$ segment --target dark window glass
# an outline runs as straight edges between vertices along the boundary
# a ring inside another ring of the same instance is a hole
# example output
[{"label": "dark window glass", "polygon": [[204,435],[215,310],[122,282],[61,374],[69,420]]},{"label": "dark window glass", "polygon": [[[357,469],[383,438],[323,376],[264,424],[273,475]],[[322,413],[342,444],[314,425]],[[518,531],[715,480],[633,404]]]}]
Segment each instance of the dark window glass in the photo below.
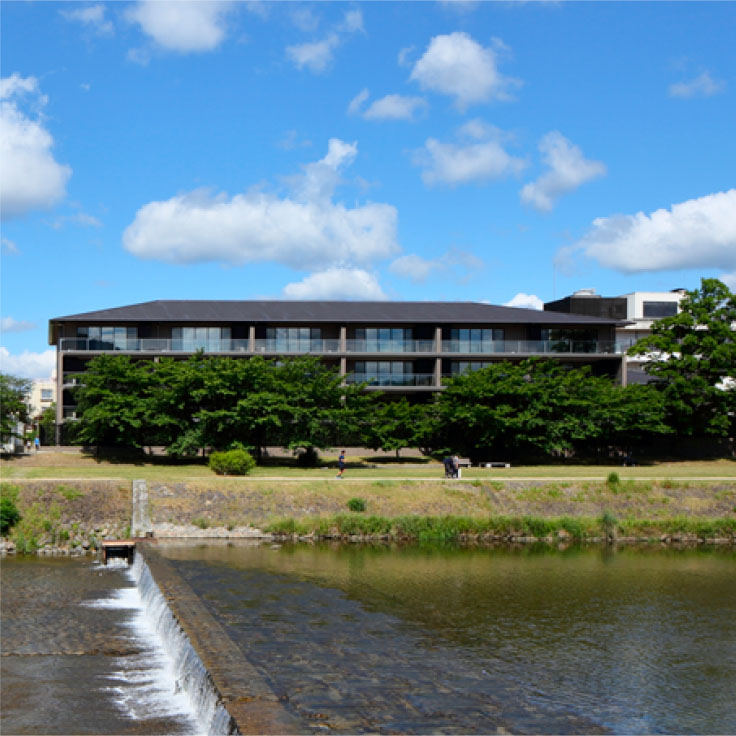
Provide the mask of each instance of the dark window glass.
[{"label": "dark window glass", "polygon": [[677,302],[663,302],[645,301],[643,304],[643,314],[644,318],[657,319],[677,315]]}]

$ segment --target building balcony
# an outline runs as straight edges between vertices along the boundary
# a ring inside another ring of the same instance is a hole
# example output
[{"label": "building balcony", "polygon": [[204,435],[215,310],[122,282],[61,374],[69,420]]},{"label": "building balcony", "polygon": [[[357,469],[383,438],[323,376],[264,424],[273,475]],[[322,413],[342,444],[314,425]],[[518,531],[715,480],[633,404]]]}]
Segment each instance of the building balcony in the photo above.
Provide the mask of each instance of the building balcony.
[{"label": "building balcony", "polygon": [[442,352],[451,354],[464,355],[520,354],[527,355],[566,354],[615,354],[621,352],[616,343],[609,341],[600,341],[565,339],[557,340],[520,340],[516,341],[502,340],[478,342],[454,340],[442,341]]},{"label": "building balcony", "polygon": [[397,354],[412,353],[416,353],[427,354],[436,352],[436,344],[434,340],[364,340],[348,339],[346,342],[346,352],[354,354],[397,353]]},{"label": "building balcony", "polygon": [[[339,339],[288,340],[284,339],[255,339],[254,354],[285,355],[315,354],[320,355],[338,353],[355,355],[402,354],[438,355],[435,340],[391,340],[381,341],[348,339],[343,352]],[[446,340],[441,343],[440,354],[447,355],[548,355],[571,354],[622,354],[629,344],[603,341],[560,339],[556,340],[500,340],[479,342],[460,340]],[[194,353],[201,350],[207,353],[251,353],[250,341],[246,339],[219,339],[196,341],[152,338],[122,339],[113,342],[87,338],[61,338],[59,344],[61,352],[137,352],[161,354],[174,353]]]},{"label": "building balcony", "polygon": [[385,373],[381,374],[371,373],[353,373],[346,376],[346,383],[364,383],[369,386],[386,387],[396,386],[401,387],[413,386],[436,387],[434,374],[428,373],[413,373],[395,374]]},{"label": "building balcony", "polygon": [[340,352],[340,339],[307,339],[293,340],[274,338],[276,339],[255,339],[255,352],[260,354],[267,353],[277,355],[300,354],[318,354],[335,353]]}]

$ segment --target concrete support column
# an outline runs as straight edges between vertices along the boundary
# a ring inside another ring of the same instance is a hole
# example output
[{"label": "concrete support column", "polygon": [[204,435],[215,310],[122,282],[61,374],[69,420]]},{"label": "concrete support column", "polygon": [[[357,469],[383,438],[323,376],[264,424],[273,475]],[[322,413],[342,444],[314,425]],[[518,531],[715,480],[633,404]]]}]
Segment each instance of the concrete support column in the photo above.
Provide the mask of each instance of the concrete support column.
[{"label": "concrete support column", "polygon": [[434,378],[434,386],[442,386],[442,360],[439,356],[435,359]]},{"label": "concrete support column", "polygon": [[347,373],[347,358],[345,357],[341,357],[340,360],[340,375],[344,377]]},{"label": "concrete support column", "polygon": [[624,387],[627,385],[627,357],[625,354],[621,356],[621,364],[619,369],[617,378],[621,386]]},{"label": "concrete support column", "polygon": [[339,352],[344,353],[347,351],[347,326],[340,326],[339,339]]},{"label": "concrete support column", "polygon": [[435,338],[434,340],[435,344],[435,349],[434,347],[436,353],[441,354],[442,352],[442,327],[435,327]]},{"label": "concrete support column", "polygon": [[249,337],[248,352],[255,353],[255,326],[251,325],[249,328]]},{"label": "concrete support column", "polygon": [[56,365],[57,378],[56,379],[56,407],[55,430],[55,441],[57,446],[60,445],[61,435],[61,426],[63,422],[63,354],[58,344],[57,348]]}]

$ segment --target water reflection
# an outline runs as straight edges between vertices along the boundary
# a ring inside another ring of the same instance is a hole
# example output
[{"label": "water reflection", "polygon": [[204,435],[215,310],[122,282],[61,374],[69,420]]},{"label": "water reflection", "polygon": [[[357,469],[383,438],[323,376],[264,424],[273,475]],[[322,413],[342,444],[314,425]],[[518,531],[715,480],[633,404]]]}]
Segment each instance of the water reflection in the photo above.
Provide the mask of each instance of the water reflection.
[{"label": "water reflection", "polygon": [[225,544],[162,547],[226,626],[231,636],[315,729],[318,722],[337,731],[484,733],[500,727],[516,732],[590,732],[602,727],[621,733],[736,733],[736,554],[731,550],[663,550],[572,547],[561,551],[545,546],[493,549],[287,545],[282,547]]}]

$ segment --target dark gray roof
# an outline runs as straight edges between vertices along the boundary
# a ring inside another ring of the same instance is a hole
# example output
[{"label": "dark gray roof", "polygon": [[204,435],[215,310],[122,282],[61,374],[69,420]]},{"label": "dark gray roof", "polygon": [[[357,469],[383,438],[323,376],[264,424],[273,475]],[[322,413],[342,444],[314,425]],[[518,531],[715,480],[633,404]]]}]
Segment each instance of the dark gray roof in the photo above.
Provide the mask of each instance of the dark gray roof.
[{"label": "dark gray roof", "polygon": [[116,323],[143,322],[206,323],[213,324],[234,322],[307,324],[326,323],[389,323],[482,324],[609,325],[618,324],[617,320],[471,302],[426,302],[296,301],[252,301],[158,300],[144,303],[52,318],[51,322]]}]

